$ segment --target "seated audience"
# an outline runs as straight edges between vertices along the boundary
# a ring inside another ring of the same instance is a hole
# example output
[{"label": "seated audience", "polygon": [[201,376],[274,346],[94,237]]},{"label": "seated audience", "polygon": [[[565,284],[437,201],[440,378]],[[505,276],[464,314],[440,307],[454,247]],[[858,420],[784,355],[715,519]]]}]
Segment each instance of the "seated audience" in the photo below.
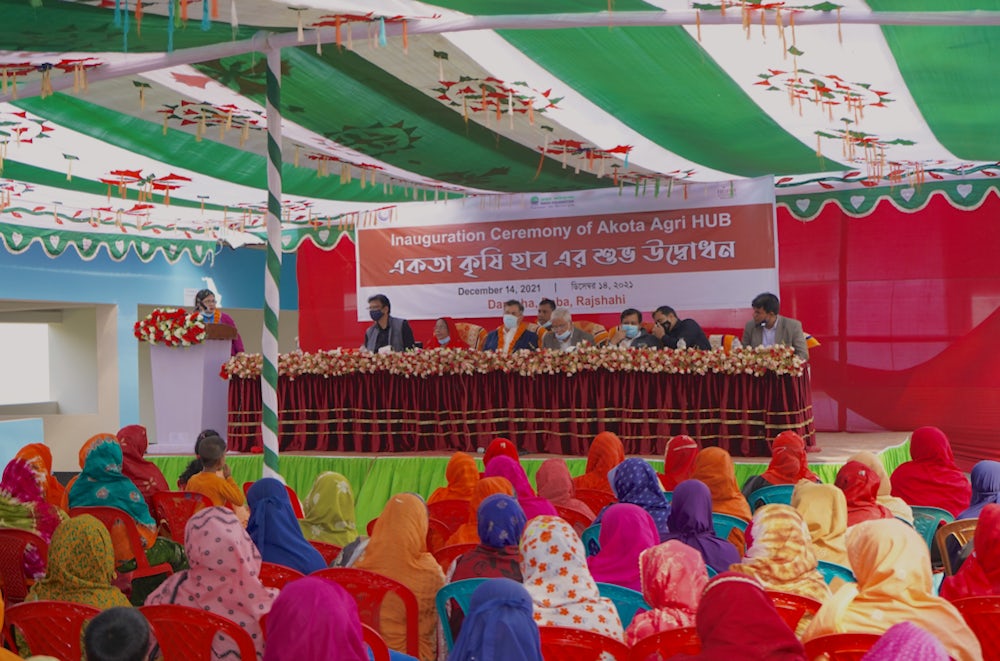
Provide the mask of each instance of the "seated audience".
[{"label": "seated audience", "polygon": [[982,510],[985,506],[1000,502],[1000,462],[987,460],[977,462],[971,473],[971,481],[972,493],[969,506],[955,518],[960,519],[979,517]]},{"label": "seated audience", "polygon": [[[403,583],[413,592],[418,602],[419,616],[419,658],[423,661],[433,661],[436,657],[437,614],[435,607],[435,596],[444,583],[444,576],[438,563],[427,550],[428,515],[426,506],[420,497],[411,493],[402,493],[391,497],[376,522],[370,540],[360,559],[353,566],[378,573]],[[391,650],[406,651],[406,614],[399,599],[387,599],[382,606],[380,617],[380,631]]]},{"label": "seated audience", "polygon": [[263,478],[252,485],[247,494],[250,516],[246,531],[260,552],[264,562],[290,567],[303,574],[308,574],[327,567],[322,555],[306,540],[294,512],[285,485],[273,478]]},{"label": "seated audience", "polygon": [[[172,575],[146,599],[145,605],[178,604],[202,609],[231,620],[239,625],[251,636],[257,651],[257,658],[261,658],[264,650],[264,637],[259,624],[260,618],[269,612],[279,591],[264,587],[259,577],[262,560],[260,553],[232,511],[219,507],[210,507],[195,513],[187,523],[185,531],[185,549],[190,561],[190,568]],[[234,641],[217,636],[213,649],[213,659],[237,658]]]},{"label": "seated audience", "polygon": [[127,425],[118,431],[117,438],[122,449],[123,459],[122,471],[135,485],[148,503],[151,502],[152,495],[158,492],[171,490],[159,467],[144,458],[148,447],[147,431],[143,425]]},{"label": "seated audience", "polygon": [[507,456],[515,461],[520,461],[520,456],[516,446],[513,442],[505,438],[497,438],[492,440],[486,449],[483,458],[484,467],[488,466],[492,459],[498,456]]},{"label": "seated audience", "polygon": [[449,657],[449,661],[543,661],[538,628],[533,619],[533,609],[531,596],[522,584],[507,579],[497,578],[486,581],[475,589],[469,603],[469,611]]},{"label": "seated audience", "polygon": [[911,506],[929,506],[941,508],[957,516],[968,507],[971,500],[971,484],[955,463],[952,449],[946,435],[937,427],[923,427],[914,431],[911,436],[910,453],[912,460],[897,467],[891,476],[891,494],[902,499]]},{"label": "seated audience", "polygon": [[190,477],[186,483],[185,490],[190,492],[199,493],[209,498],[214,506],[223,506],[233,508],[243,506],[246,501],[243,491],[231,476],[231,470],[225,459],[226,448],[225,443],[222,439],[216,436],[212,436],[202,439],[199,448],[199,456],[202,466],[202,471]]},{"label": "seated audience", "polygon": [[116,606],[106,610],[92,619],[84,629],[84,648],[87,661],[146,661],[152,657],[151,651],[155,642],[148,622],[138,610],[127,606]]},{"label": "seated audience", "polygon": [[884,506],[895,516],[912,524],[914,519],[911,507],[900,498],[891,495],[891,480],[880,458],[870,452],[864,451],[849,457],[847,461],[856,461],[861,463],[875,471],[879,479],[879,486],[877,498],[878,503]]},{"label": "seated audience", "polygon": [[683,342],[682,348],[695,348],[703,350],[710,350],[711,346],[708,338],[698,323],[692,319],[680,320],[672,307],[664,305],[657,308],[652,315],[654,322],[652,334],[660,343],[663,348],[678,349],[679,342]]},{"label": "seated audience", "polygon": [[522,578],[520,569],[521,555],[518,545],[527,522],[526,517],[517,500],[510,496],[502,494],[495,494],[486,498],[478,508],[477,524],[478,528],[478,546],[474,549],[466,552],[457,557],[448,577],[448,582],[481,577],[503,577],[521,582]]},{"label": "seated audience", "polygon": [[[81,472],[84,467],[86,462],[86,458],[92,448],[107,435],[105,434],[97,434],[88,439],[81,447],[78,452],[78,461]],[[70,508],[69,503],[69,495],[73,486],[80,476],[80,473],[71,477],[68,481],[64,490],[60,507],[65,512],[68,514]]]},{"label": "seated audience", "polygon": [[593,521],[595,514],[586,504],[575,497],[575,488],[565,458],[552,458],[544,461],[535,476],[538,496],[549,500],[554,506],[572,510]]},{"label": "seated audience", "polygon": [[[671,507],[667,501],[655,470],[645,460],[638,458],[628,458],[613,469],[609,475],[614,493],[619,503],[630,503],[641,507],[650,515],[654,522],[659,535],[659,541],[665,541],[665,536],[668,532],[668,519]],[[600,512],[595,523],[602,522],[602,517]]]},{"label": "seated audience", "polygon": [[588,458],[584,474],[574,478],[574,486],[577,490],[581,489],[598,490],[613,493],[612,489],[607,476],[609,471],[625,460],[624,447],[621,441],[615,433],[610,431],[601,431],[592,442],[588,454]]},{"label": "seated audience", "polygon": [[[691,478],[699,480],[708,486],[712,497],[712,512],[726,514],[740,518],[750,523],[752,517],[751,510],[746,499],[740,491],[736,481],[735,468],[732,458],[726,450],[715,446],[702,449],[696,458],[695,465]],[[728,538],[742,555],[745,550],[746,543],[743,532],[737,528],[733,528]]]},{"label": "seated audience", "polygon": [[45,501],[56,507],[61,507],[65,493],[65,489],[53,475],[53,460],[50,448],[43,443],[32,443],[21,448],[14,457],[24,460],[32,466],[39,478]]},{"label": "seated audience", "polygon": [[848,461],[837,473],[835,485],[843,491],[846,499],[848,512],[848,529],[866,520],[895,518],[893,514],[885,507],[877,502],[877,495],[879,488],[879,478],[875,471],[857,461]]},{"label": "seated audience", "polygon": [[[46,501],[41,486],[39,475],[26,460],[15,458],[7,464],[0,479],[0,519],[3,523],[3,527],[23,530],[36,534],[47,543],[51,543],[52,537],[61,520],[60,510]],[[40,579],[46,574],[46,560],[34,545],[27,545],[22,558],[22,566],[25,576]]]},{"label": "seated audience", "polygon": [[657,338],[645,330],[642,324],[642,314],[638,309],[628,308],[621,313],[619,326],[609,330],[608,346],[613,346],[621,348],[660,348],[660,342]]},{"label": "seated audience", "polygon": [[863,661],[949,661],[950,657],[939,640],[922,628],[909,622],[902,622],[889,628],[860,660]]},{"label": "seated audience", "polygon": [[266,620],[267,638],[263,660],[271,661],[369,661],[368,652],[363,640],[363,633],[356,601],[342,586],[328,579],[308,576],[288,583],[274,601]]},{"label": "seated audience", "polygon": [[447,486],[438,488],[432,493],[427,502],[428,504],[448,500],[460,500],[467,501],[471,500],[475,486],[479,479],[479,470],[474,458],[465,452],[456,452],[450,459],[446,468],[446,474]]},{"label": "seated audience", "polygon": [[791,503],[803,518],[811,538],[813,550],[818,560],[849,567],[846,548],[847,504],[843,491],[836,486],[802,481],[794,487]]},{"label": "seated audience", "polygon": [[742,494],[749,500],[754,490],[773,485],[795,484],[803,479],[819,483],[819,479],[808,467],[805,442],[796,432],[786,431],[779,434],[775,439],[771,448],[771,458],[768,466],[763,474],[751,477],[744,483]]},{"label": "seated audience", "polygon": [[544,498],[538,497],[533,489],[521,464],[505,456],[498,456],[492,460],[486,468],[485,477],[502,477],[508,480],[514,488],[516,498],[529,520],[540,515],[551,515],[556,516],[557,512],[552,504]]},{"label": "seated audience", "polygon": [[529,521],[521,540],[523,584],[532,598],[535,622],[540,626],[557,626],[592,631],[620,641],[624,641],[624,631],[615,605],[611,600],[600,596],[597,586],[587,567],[585,553],[580,539],[570,525],[560,518],[552,516],[541,516]]},{"label": "seated audience", "polygon": [[571,313],[567,308],[558,308],[551,314],[551,328],[542,337],[542,348],[551,350],[572,351],[582,344],[594,345],[594,336],[573,325]]},{"label": "seated audience", "polygon": [[625,642],[631,647],[641,640],[665,631],[695,626],[695,616],[702,593],[708,581],[706,566],[699,551],[677,540],[671,540],[641,552],[639,559],[639,570],[641,578],[641,592],[652,610],[637,613],[625,633]]},{"label": "seated audience", "polygon": [[693,472],[696,458],[701,448],[698,442],[688,435],[678,435],[669,439],[666,445],[664,457],[664,473],[658,477],[665,491],[672,491],[681,482],[690,478]]},{"label": "seated audience", "polygon": [[927,545],[917,532],[905,523],[894,519],[864,521],[857,525],[848,537],[848,557],[858,583],[844,585],[824,603],[805,632],[804,640],[835,633],[850,632],[882,634],[894,624],[909,621],[922,627],[937,637],[956,661],[970,661],[983,658],[979,642],[958,611],[946,600],[933,595],[930,558]]},{"label": "seated audience", "polygon": [[660,537],[654,521],[647,511],[638,505],[623,503],[617,503],[608,507],[604,512],[599,536],[600,552],[587,558],[588,567],[595,581],[614,584],[641,592],[641,586],[638,560],[641,553],[659,543]]},{"label": "seated audience", "polygon": [[447,546],[459,544],[478,544],[480,540],[478,529],[478,509],[486,498],[495,494],[502,494],[513,497],[514,493],[513,487],[507,479],[500,477],[481,478],[477,483],[470,504],[469,519],[463,524],[445,541]]},{"label": "seated audience", "polygon": [[308,539],[344,547],[358,538],[356,523],[354,496],[348,479],[337,472],[327,471],[319,475],[303,504],[304,518],[299,521],[304,537]]},{"label": "seated audience", "polygon": [[45,577],[31,586],[25,601],[59,601],[76,603],[95,607],[102,610],[115,607],[131,607],[129,600],[113,582],[116,576],[114,551],[109,531],[99,520],[90,515],[81,515],[62,522],[53,534],[48,553],[48,565]]},{"label": "seated audience", "polygon": [[670,531],[663,537],[663,541],[677,540],[699,551],[706,565],[718,572],[725,572],[732,564],[740,562],[740,554],[737,548],[728,540],[717,537],[714,529],[712,517],[712,500],[708,487],[703,483],[694,479],[685,481],[678,485],[674,492],[672,505],[667,523]]},{"label": "seated audience", "polygon": [[955,575],[945,578],[940,590],[940,595],[951,601],[967,597],[989,596],[1000,595],[1000,504],[987,504],[979,514],[973,545],[974,552],[962,565]]},{"label": "seated audience", "polygon": [[461,335],[454,320],[450,317],[441,317],[436,320],[432,335],[423,345],[426,349],[446,347],[450,349],[470,349],[469,345]]},{"label": "seated audience", "polygon": [[507,355],[516,351],[525,350],[536,350],[538,346],[538,335],[534,332],[530,331],[523,319],[524,305],[519,301],[514,299],[504,302],[503,313],[503,324],[489,333],[484,341],[483,350],[488,351],[495,351]]},{"label": "seated audience", "polygon": [[203,468],[201,461],[198,455],[202,441],[206,438],[212,436],[222,438],[220,434],[214,430],[210,429],[206,429],[199,433],[196,439],[194,449],[195,457],[184,470],[177,480],[177,486],[179,490],[185,490],[187,481],[194,475],[201,472]]},{"label": "seated audience", "polygon": [[362,347],[370,353],[402,352],[414,348],[415,342],[412,330],[407,320],[391,316],[391,305],[389,299],[383,294],[378,294],[368,298],[368,308],[373,324],[366,330]]},{"label": "seated audience", "polygon": [[675,655],[671,661],[756,659],[771,661],[808,661],[802,645],[781,617],[761,585],[753,578],[733,572],[725,572],[711,579],[701,597],[696,617],[696,625],[701,644],[701,652],[694,655]]}]

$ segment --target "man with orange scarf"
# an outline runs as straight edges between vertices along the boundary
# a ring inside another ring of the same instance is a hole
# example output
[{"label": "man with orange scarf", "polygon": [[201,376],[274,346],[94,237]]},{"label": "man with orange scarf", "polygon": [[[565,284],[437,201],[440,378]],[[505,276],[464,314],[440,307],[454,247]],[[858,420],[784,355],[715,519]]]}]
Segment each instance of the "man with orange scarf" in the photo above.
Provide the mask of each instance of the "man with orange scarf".
[{"label": "man with orange scarf", "polygon": [[520,301],[512,299],[505,302],[503,309],[503,321],[502,325],[488,334],[484,343],[483,350],[488,351],[497,351],[508,355],[514,351],[538,349],[538,335],[528,329],[523,320],[524,306]]}]

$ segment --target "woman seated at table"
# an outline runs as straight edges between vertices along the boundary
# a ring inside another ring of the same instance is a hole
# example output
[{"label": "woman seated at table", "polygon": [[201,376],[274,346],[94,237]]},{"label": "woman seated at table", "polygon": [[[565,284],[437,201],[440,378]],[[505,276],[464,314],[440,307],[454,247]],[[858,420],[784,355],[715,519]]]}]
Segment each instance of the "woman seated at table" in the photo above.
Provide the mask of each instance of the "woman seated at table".
[{"label": "woman seated at table", "polygon": [[463,339],[458,329],[454,320],[450,317],[441,317],[436,320],[431,338],[424,342],[424,348],[435,348],[446,347],[450,349],[469,349],[470,347],[467,342]]}]

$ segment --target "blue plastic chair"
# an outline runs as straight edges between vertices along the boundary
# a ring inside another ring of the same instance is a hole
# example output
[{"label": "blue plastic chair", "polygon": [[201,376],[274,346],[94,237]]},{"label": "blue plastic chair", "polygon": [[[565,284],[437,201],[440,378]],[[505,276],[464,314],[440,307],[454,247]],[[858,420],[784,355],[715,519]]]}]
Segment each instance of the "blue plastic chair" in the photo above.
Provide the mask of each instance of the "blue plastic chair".
[{"label": "blue plastic chair", "polygon": [[473,578],[453,582],[445,585],[438,591],[435,600],[436,608],[448,649],[451,650],[454,642],[446,608],[446,604],[451,600],[455,601],[464,614],[468,612],[472,594],[479,585],[489,579],[485,578]]},{"label": "blue plastic chair", "polygon": [[640,592],[614,584],[597,582],[597,586],[601,596],[610,599],[614,602],[624,628],[628,627],[637,613],[641,610],[652,610],[651,606],[645,601],[644,597]]},{"label": "blue plastic chair", "polygon": [[730,533],[733,528],[738,528],[741,532],[745,532],[749,523],[738,517],[721,513],[712,512],[713,525],[716,536],[721,539],[727,539]]},{"label": "blue plastic chair", "polygon": [[755,511],[760,507],[767,504],[791,504],[792,493],[794,488],[793,484],[783,484],[781,485],[772,485],[759,488],[752,492],[748,500],[752,510]]},{"label": "blue plastic chair", "polygon": [[847,582],[857,583],[856,579],[851,569],[847,567],[834,563],[820,560],[818,563],[818,569],[823,576],[826,583],[829,584],[836,576]]},{"label": "blue plastic chair", "polygon": [[713,567],[706,565],[707,574],[709,578],[711,578],[717,575],[718,575],[718,571],[713,568]]},{"label": "blue plastic chair", "polygon": [[588,556],[596,555],[600,549],[599,536],[601,528],[601,524],[594,524],[585,529],[581,536],[581,540],[584,546],[587,557]]},{"label": "blue plastic chair", "polygon": [[950,512],[936,507],[922,506],[911,506],[914,518],[914,527],[919,534],[923,537],[929,548],[933,553],[934,538],[939,526],[944,524],[953,522],[955,518]]},{"label": "blue plastic chair", "polygon": [[668,504],[673,502],[672,501],[673,494],[671,490],[670,492],[664,492],[664,496]]}]

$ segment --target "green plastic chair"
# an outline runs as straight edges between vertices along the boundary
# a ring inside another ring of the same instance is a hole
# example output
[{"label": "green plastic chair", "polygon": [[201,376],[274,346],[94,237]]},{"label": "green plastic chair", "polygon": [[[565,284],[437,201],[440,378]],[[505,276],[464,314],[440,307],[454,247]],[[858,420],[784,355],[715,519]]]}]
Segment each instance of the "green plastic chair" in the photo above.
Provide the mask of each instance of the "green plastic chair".
[{"label": "green plastic chair", "polygon": [[641,610],[652,610],[651,606],[647,603],[641,593],[625,587],[614,584],[597,582],[597,586],[601,596],[613,600],[624,628],[628,627],[637,613]]},{"label": "green plastic chair", "polygon": [[836,576],[847,582],[857,583],[856,578],[850,568],[834,563],[820,560],[818,563],[818,569],[823,576],[826,583],[829,584]]},{"label": "green plastic chair", "polygon": [[599,536],[601,528],[601,524],[596,524],[590,526],[584,530],[581,536],[581,540],[584,546],[587,557],[588,556],[596,555],[600,549]]},{"label": "green plastic chair", "polygon": [[934,537],[939,526],[944,524],[953,522],[956,518],[949,512],[940,508],[925,506],[911,506],[914,518],[914,527],[918,533],[922,536],[927,544],[930,551],[933,552]]},{"label": "green plastic chair", "polygon": [[749,523],[738,517],[721,513],[712,512],[713,526],[717,537],[721,539],[727,539],[730,533],[733,528],[738,528],[741,532],[745,532]]},{"label": "green plastic chair", "polygon": [[755,511],[760,507],[767,504],[791,504],[792,493],[794,488],[793,484],[783,484],[781,485],[772,485],[759,488],[752,492],[748,500],[752,510]]},{"label": "green plastic chair", "polygon": [[485,578],[473,578],[453,582],[445,585],[438,591],[435,600],[436,608],[449,652],[452,648],[454,642],[446,608],[447,602],[453,599],[464,613],[468,612],[472,594],[479,585],[489,579]]}]

